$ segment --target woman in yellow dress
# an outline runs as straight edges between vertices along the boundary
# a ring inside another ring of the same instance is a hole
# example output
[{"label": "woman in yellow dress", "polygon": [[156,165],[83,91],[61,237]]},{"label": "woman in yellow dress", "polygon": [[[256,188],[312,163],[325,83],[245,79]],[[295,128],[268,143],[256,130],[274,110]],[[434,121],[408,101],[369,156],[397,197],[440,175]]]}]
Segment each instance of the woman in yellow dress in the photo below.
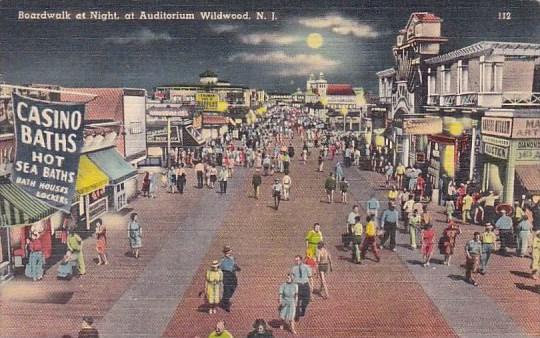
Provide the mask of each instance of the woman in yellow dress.
[{"label": "woman in yellow dress", "polygon": [[315,223],[313,227],[313,230],[308,231],[305,238],[306,242],[306,256],[307,256],[311,258],[315,258],[316,256],[318,246],[319,242],[323,241],[323,235],[321,231],[320,232],[320,227],[319,223]]},{"label": "woman in yellow dress", "polygon": [[83,253],[83,246],[81,237],[75,233],[75,228],[71,226],[67,239],[67,244],[68,250],[76,254],[77,258],[77,266],[80,276],[85,275],[86,271],[85,267],[85,263]]},{"label": "woman in yellow dress", "polygon": [[212,263],[210,268],[206,271],[205,284],[205,293],[206,297],[209,307],[209,314],[216,313],[216,308],[221,300],[221,292],[223,280],[223,272],[219,268],[219,263],[216,259]]}]

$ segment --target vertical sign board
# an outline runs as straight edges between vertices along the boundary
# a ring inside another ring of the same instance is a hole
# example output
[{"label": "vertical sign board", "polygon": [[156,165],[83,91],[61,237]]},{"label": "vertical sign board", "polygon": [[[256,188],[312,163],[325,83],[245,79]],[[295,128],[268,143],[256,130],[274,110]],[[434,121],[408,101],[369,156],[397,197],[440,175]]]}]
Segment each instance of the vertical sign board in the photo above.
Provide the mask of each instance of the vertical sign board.
[{"label": "vertical sign board", "polygon": [[76,187],[80,153],[83,145],[84,111],[84,103],[53,102],[38,100],[13,94],[14,120],[16,143],[16,154],[13,170],[12,181],[32,196],[36,197],[52,207],[69,212]]}]

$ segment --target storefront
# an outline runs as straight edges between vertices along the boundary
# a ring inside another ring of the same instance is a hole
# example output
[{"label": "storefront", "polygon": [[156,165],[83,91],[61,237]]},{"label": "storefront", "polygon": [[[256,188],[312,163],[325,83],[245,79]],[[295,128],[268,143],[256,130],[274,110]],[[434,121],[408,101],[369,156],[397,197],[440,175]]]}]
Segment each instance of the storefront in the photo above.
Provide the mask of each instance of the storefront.
[{"label": "storefront", "polygon": [[86,154],[91,161],[107,175],[109,183],[106,188],[106,194],[108,197],[108,207],[116,211],[121,210],[126,207],[129,200],[136,196],[137,190],[137,170],[125,161],[116,150],[115,148],[110,148]]},{"label": "storefront", "polygon": [[524,194],[534,195],[537,193],[536,189],[539,179],[537,167],[540,160],[540,110],[510,110],[504,111],[487,112],[486,116],[482,118],[482,147],[484,158],[483,179],[482,186],[484,190],[494,190],[502,193],[501,202],[512,203],[515,196],[520,197]]},{"label": "storefront", "polygon": [[24,248],[25,243],[31,232],[38,233],[43,249],[43,253],[46,258],[50,257],[52,251],[51,224],[50,216],[54,213],[54,210],[40,201],[27,194],[20,188],[14,184],[6,177],[0,177],[0,280],[3,280],[11,276],[13,272],[13,264],[17,267],[23,266],[23,259],[26,255]]},{"label": "storefront", "polygon": [[90,159],[87,155],[82,155],[80,158],[78,175],[76,183],[76,188],[78,196],[78,221],[82,222],[86,225],[86,229],[90,230],[90,225],[97,219],[108,211],[108,200],[105,191],[106,186],[109,184],[109,180],[106,174],[97,167]]},{"label": "storefront", "polygon": [[395,158],[395,165],[400,163],[406,166],[426,166],[426,155],[428,151],[428,135],[438,134],[442,133],[442,119],[437,117],[423,117],[419,118],[412,115],[407,116],[401,115],[402,121],[394,121],[395,126],[394,130]]}]

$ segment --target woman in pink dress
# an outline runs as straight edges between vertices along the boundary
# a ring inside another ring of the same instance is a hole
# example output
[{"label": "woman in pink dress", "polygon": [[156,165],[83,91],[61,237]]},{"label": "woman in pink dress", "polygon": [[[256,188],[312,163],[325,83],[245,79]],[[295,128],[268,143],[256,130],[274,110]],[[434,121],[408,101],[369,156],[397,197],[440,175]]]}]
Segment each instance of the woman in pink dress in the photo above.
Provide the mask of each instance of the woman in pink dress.
[{"label": "woman in pink dress", "polygon": [[435,232],[431,224],[426,224],[425,228],[421,231],[422,244],[422,248],[423,262],[424,260],[423,266],[426,267],[430,265],[430,261],[433,254],[434,243],[435,237]]}]

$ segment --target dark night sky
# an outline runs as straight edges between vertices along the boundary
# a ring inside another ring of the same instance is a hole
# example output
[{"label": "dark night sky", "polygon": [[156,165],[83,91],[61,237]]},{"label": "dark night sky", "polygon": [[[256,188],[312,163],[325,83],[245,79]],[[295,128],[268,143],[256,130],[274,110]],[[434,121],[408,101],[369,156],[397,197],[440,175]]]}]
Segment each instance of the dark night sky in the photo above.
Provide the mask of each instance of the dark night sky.
[{"label": "dark night sky", "polygon": [[[348,83],[376,91],[377,83],[375,72],[393,66],[391,49],[397,32],[404,27],[411,13],[415,11],[431,11],[443,18],[442,34],[450,39],[442,50],[447,51],[484,40],[532,42],[540,44],[540,1],[496,1],[342,1],[268,1],[199,1],[195,2],[181,1],[107,1],[107,5],[99,5],[100,1],[43,1],[37,2],[19,1],[15,4],[0,0],[0,71],[3,80],[9,83],[48,83],[66,86],[105,87],[117,86],[151,88],[159,84],[196,82],[201,72],[209,68],[233,83],[272,90],[292,90],[304,86],[307,74],[324,72],[330,83]],[[202,10],[248,11],[263,10],[276,12],[277,21],[137,21],[94,22],[88,21],[17,21],[17,10],[39,11],[44,9],[77,11],[94,9],[126,11],[155,10],[194,12]],[[320,33],[324,40],[322,47],[315,49],[307,47],[306,38],[309,33]],[[511,11],[511,21],[496,20],[499,11]]]}]

